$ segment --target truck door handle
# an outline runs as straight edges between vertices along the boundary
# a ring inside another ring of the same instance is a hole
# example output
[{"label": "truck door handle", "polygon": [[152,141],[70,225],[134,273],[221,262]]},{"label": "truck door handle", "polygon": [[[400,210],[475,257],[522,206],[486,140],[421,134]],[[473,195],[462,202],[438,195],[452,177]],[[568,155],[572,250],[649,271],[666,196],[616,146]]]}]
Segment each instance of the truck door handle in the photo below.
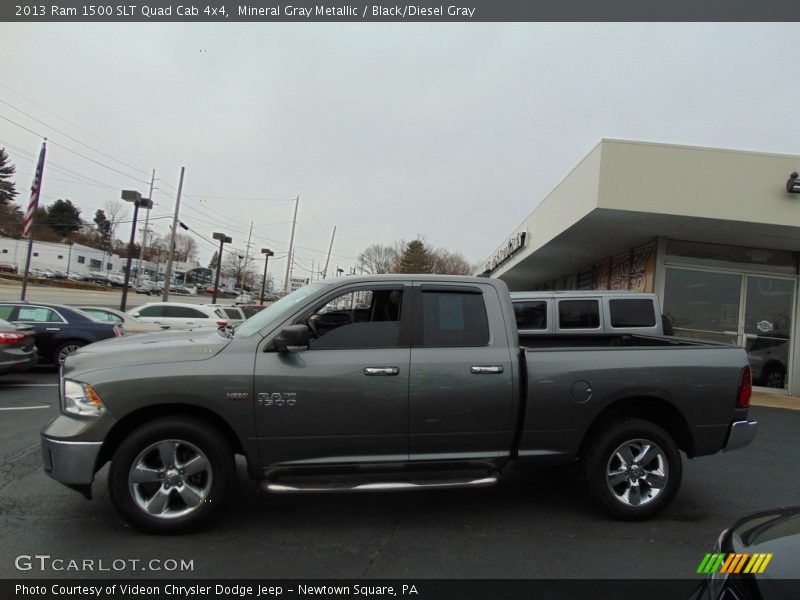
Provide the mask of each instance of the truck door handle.
[{"label": "truck door handle", "polygon": [[470,372],[473,374],[498,374],[503,373],[504,369],[503,366],[494,365],[492,366],[474,366],[470,367]]},{"label": "truck door handle", "polygon": [[365,376],[395,376],[399,374],[400,370],[398,367],[366,367],[363,371]]}]

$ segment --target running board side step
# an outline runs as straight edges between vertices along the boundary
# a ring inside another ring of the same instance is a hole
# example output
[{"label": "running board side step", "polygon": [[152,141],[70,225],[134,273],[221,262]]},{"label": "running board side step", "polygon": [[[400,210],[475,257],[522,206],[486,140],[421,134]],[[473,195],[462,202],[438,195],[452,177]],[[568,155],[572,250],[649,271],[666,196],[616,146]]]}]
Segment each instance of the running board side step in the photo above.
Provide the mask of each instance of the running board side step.
[{"label": "running board side step", "polygon": [[311,493],[344,492],[394,491],[403,490],[440,489],[474,487],[486,487],[496,484],[498,480],[497,474],[481,478],[469,480],[448,480],[413,482],[409,481],[354,484],[296,485],[282,484],[275,481],[263,480],[258,483],[261,489],[274,493]]}]

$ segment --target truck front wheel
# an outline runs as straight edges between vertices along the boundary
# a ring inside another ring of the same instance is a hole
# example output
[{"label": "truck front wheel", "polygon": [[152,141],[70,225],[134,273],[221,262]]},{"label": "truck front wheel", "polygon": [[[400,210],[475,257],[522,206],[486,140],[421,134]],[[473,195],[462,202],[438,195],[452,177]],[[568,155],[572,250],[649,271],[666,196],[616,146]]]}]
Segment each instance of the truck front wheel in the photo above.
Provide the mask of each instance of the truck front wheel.
[{"label": "truck front wheel", "polygon": [[113,456],[109,473],[109,487],[111,500],[118,512],[127,523],[142,530],[158,533],[182,533],[195,529],[208,520],[222,506],[235,475],[234,454],[223,436],[211,425],[201,419],[177,416],[158,419],[141,426],[124,439]]},{"label": "truck front wheel", "polygon": [[615,517],[627,520],[637,520],[649,518],[667,506],[678,490],[682,474],[681,458],[676,444],[666,431],[649,421],[627,418],[598,429],[586,442],[581,458],[581,466],[585,482],[590,496]]}]

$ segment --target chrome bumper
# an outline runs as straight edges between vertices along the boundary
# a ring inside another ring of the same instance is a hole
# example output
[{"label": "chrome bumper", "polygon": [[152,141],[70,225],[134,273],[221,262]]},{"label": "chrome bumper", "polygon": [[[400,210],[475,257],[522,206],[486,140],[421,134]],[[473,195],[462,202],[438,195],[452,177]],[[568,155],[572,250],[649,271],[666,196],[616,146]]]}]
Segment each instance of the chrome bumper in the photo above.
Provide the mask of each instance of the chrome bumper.
[{"label": "chrome bumper", "polygon": [[63,484],[72,486],[79,485],[92,485],[97,458],[103,442],[81,442],[61,441],[42,435],[41,444],[45,472],[51,477]]},{"label": "chrome bumper", "polygon": [[758,422],[754,421],[737,421],[731,424],[727,442],[723,450],[728,451],[738,449],[748,445],[752,442],[756,435]]}]

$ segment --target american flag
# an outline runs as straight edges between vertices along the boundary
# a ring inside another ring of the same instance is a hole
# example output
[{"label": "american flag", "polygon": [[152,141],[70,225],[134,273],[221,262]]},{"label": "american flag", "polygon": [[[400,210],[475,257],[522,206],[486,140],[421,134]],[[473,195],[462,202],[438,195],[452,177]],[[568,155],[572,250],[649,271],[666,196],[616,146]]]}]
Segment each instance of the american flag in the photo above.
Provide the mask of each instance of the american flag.
[{"label": "american flag", "polygon": [[27,238],[31,236],[31,231],[34,219],[38,206],[41,188],[46,148],[46,140],[42,145],[34,179],[31,189],[31,193],[29,205],[24,220],[24,224],[23,237]]}]

